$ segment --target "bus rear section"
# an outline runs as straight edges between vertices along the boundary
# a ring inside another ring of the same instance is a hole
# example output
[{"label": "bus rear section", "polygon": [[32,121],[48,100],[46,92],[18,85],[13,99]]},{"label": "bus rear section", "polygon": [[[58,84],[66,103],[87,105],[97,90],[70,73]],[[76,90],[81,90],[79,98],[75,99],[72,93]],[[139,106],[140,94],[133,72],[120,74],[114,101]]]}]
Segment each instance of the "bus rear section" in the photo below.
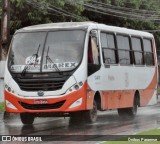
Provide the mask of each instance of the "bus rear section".
[{"label": "bus rear section", "polygon": [[91,95],[95,97],[94,99],[98,102],[98,109],[103,110],[113,109],[117,109],[119,115],[123,117],[128,116],[134,117],[136,115],[138,107],[143,106],[152,105],[157,103],[157,90],[158,72],[157,61],[156,48],[154,38],[152,34],[140,31],[133,30],[122,28],[100,25],[98,26],[99,32],[99,50],[100,54],[99,54],[101,66],[100,70],[94,73],[88,77],[88,83],[90,87]]},{"label": "bus rear section", "polygon": [[153,36],[148,33],[126,29],[88,22],[84,22],[80,23],[60,23],[41,25],[28,27],[17,31],[14,36],[10,48],[5,73],[5,99],[6,111],[12,113],[20,113],[21,120],[23,124],[32,124],[35,117],[48,116],[57,116],[70,117],[74,120],[84,120],[87,122],[95,122],[97,118],[97,110],[102,111],[112,109],[117,109],[120,116],[128,115],[131,116],[135,116],[137,111],[138,106],[146,106],[151,100],[155,101],[157,81],[157,71],[156,50]]}]

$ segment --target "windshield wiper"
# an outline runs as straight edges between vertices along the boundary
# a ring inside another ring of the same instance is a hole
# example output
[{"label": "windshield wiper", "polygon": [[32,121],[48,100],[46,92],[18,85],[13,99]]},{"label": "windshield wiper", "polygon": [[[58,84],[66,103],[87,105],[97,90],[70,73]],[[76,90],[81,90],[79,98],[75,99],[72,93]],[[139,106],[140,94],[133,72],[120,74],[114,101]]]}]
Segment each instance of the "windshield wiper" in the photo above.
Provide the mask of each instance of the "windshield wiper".
[{"label": "windshield wiper", "polygon": [[47,66],[47,61],[48,61],[53,64],[53,66],[57,72],[60,72],[58,73],[62,74],[58,67],[57,66],[52,60],[49,56],[48,54],[49,52],[50,47],[48,45],[48,48],[46,58],[46,64]]},{"label": "windshield wiper", "polygon": [[[38,58],[39,48],[40,50],[40,43],[38,46],[37,53],[34,54],[30,57],[35,57],[35,61],[34,65],[35,65]],[[25,65],[24,69],[22,70],[21,75],[24,76],[27,70],[28,66],[34,64],[32,63]]]}]

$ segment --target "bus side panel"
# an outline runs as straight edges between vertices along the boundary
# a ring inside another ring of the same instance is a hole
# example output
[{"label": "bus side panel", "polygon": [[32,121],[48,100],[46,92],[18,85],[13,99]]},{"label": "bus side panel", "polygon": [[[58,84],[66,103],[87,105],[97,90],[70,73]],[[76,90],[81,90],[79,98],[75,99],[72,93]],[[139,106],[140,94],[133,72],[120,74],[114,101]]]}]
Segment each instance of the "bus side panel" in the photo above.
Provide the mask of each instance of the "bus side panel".
[{"label": "bus side panel", "polygon": [[115,91],[107,91],[103,92],[103,100],[105,103],[104,107],[102,108],[105,109],[112,109],[121,108],[132,107],[133,105],[133,100],[135,91],[133,90],[129,90],[121,91],[123,90],[119,90]]}]

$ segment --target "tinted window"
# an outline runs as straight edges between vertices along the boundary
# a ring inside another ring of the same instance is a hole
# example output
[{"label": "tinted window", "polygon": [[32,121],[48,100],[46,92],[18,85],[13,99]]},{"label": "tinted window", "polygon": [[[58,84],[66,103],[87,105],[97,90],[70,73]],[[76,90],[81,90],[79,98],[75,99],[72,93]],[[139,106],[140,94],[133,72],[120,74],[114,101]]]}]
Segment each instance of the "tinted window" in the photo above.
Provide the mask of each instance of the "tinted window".
[{"label": "tinted window", "polygon": [[151,40],[147,39],[144,39],[143,41],[144,47],[144,51],[148,52],[152,52],[152,47]]},{"label": "tinted window", "polygon": [[106,63],[110,64],[108,63],[112,64],[115,64],[116,63],[115,52],[114,50],[108,49],[103,49],[104,57],[104,63],[108,64]]},{"label": "tinted window", "polygon": [[143,63],[143,53],[142,49],[141,40],[140,38],[136,38],[132,37],[132,47],[134,55],[135,63],[137,65],[142,65]]},{"label": "tinted window", "polygon": [[127,65],[131,63],[130,56],[130,50],[129,37],[125,36],[118,35],[117,38],[118,49],[119,59],[119,63],[122,64],[127,64]]},{"label": "tinted window", "polygon": [[152,49],[152,45],[151,40],[147,39],[143,39],[144,51],[144,56],[146,65],[154,65],[154,58]]},{"label": "tinted window", "polygon": [[101,44],[102,48],[107,48],[108,46],[107,35],[105,33],[101,33]]},{"label": "tinted window", "polygon": [[135,51],[142,51],[141,45],[141,41],[140,38],[132,38],[132,49]]},{"label": "tinted window", "polygon": [[107,64],[115,64],[116,62],[116,55],[115,51],[116,53],[115,42],[114,36],[113,34],[101,33],[101,42],[103,54],[104,63]]},{"label": "tinted window", "polygon": [[129,39],[130,38],[126,36],[122,36],[118,35],[117,38],[118,45],[118,49],[130,50]]}]

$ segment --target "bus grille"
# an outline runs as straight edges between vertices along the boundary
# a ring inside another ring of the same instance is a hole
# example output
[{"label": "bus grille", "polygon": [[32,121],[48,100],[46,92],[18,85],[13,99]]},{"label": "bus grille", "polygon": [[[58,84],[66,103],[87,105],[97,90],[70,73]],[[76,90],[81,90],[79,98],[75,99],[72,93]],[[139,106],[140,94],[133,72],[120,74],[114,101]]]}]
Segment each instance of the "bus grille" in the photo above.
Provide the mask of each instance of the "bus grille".
[{"label": "bus grille", "polygon": [[29,91],[41,91],[39,90],[47,91],[51,91],[58,90],[62,88],[66,80],[63,79],[57,80],[51,78],[49,79],[27,79],[17,78],[16,81],[20,87],[22,89],[20,90]]},{"label": "bus grille", "polygon": [[23,107],[23,108],[31,110],[42,110],[53,109],[57,109],[61,107],[65,102],[65,100],[52,104],[29,104],[21,102],[18,103]]}]

